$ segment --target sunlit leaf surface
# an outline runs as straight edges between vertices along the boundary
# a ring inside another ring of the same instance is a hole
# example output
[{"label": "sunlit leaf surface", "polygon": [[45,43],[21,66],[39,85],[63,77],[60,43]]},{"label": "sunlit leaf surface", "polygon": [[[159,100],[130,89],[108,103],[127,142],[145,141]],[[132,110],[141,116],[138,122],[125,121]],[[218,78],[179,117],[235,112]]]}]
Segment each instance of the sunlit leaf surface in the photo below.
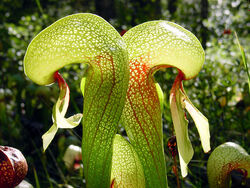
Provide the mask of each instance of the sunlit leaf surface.
[{"label": "sunlit leaf surface", "polygon": [[[146,186],[151,187],[166,187],[166,174],[162,138],[163,140],[162,129],[161,108],[160,101],[159,88],[156,87],[153,75],[159,69],[171,67],[176,67],[181,71],[183,76],[178,84],[181,84],[181,80],[190,79],[196,76],[202,67],[204,60],[204,52],[198,39],[190,32],[178,25],[167,21],[152,21],[144,23],[133,28],[126,32],[123,37],[128,47],[130,66],[130,75],[129,88],[127,94],[127,98],[122,118],[126,130],[129,138],[139,157],[142,163],[146,180]],[[184,112],[179,114],[181,106],[176,103],[171,105],[174,111],[172,118],[182,122],[178,123],[179,127],[175,131],[177,135],[177,144],[185,146],[185,155],[181,154],[181,166],[183,170],[183,176],[187,168],[184,164],[187,164],[191,159],[193,154],[193,150],[187,135],[187,123],[184,116]],[[179,96],[172,96],[178,100],[180,100],[180,93],[177,93]]]},{"label": "sunlit leaf surface", "polygon": [[235,143],[229,142],[227,142],[219,146],[213,151],[209,157],[207,165],[208,180],[209,184],[210,187],[225,188],[229,187],[230,183],[230,172],[233,170],[240,169],[244,170],[241,172],[247,172],[246,174],[249,178],[250,168],[250,155],[239,145]]},{"label": "sunlit leaf surface", "polygon": [[[82,148],[83,154],[84,173],[86,180],[87,187],[109,187],[110,181],[113,139],[116,133],[118,124],[123,108],[128,85],[129,71],[127,50],[126,45],[120,35],[110,24],[100,17],[92,14],[84,13],[86,14],[76,14],[62,18],[38,34],[31,42],[26,53],[24,61],[25,74],[33,81],[41,85],[47,85],[53,83],[55,80],[53,76],[55,72],[66,65],[74,63],[86,63],[89,65],[83,90],[84,95],[83,122]],[[54,124],[58,123],[44,136],[47,137],[45,148],[53,137],[56,130],[59,124],[63,127],[70,127],[75,125],[73,120],[80,121],[79,116],[67,119],[63,118],[65,112],[66,98],[63,105],[60,99],[54,108],[53,113]]]},{"label": "sunlit leaf surface", "polygon": [[111,183],[114,182],[114,188],[121,188],[125,187],[134,188],[145,188],[145,180],[144,175],[143,168],[137,154],[130,143],[120,135],[116,135],[114,140],[113,153],[112,164],[111,179]]}]

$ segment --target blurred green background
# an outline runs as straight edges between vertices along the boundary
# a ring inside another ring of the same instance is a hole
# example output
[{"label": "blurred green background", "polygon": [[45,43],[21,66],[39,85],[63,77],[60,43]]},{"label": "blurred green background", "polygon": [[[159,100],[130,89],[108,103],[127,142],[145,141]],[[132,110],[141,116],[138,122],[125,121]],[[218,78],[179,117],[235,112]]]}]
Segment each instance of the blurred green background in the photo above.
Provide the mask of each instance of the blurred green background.
[{"label": "blurred green background", "polygon": [[[246,73],[234,33],[237,32],[239,40],[245,51],[247,60],[249,60],[250,42],[249,32],[250,28],[250,4],[248,0],[142,0],[61,0],[0,0],[0,7],[0,136],[0,144],[15,147],[22,151],[26,158],[29,165],[29,170],[26,180],[36,187],[66,187],[70,185],[74,187],[84,187],[84,177],[82,169],[74,170],[67,170],[62,159],[66,149],[70,144],[81,145],[81,126],[71,130],[60,130],[53,141],[46,153],[42,153],[42,141],[41,136],[52,126],[51,113],[53,105],[57,99],[59,92],[56,84],[49,87],[35,85],[25,75],[23,71],[23,60],[28,44],[35,35],[58,19],[70,14],[81,12],[89,12],[97,14],[104,18],[114,26],[119,32],[123,32],[136,25],[146,21],[161,19],[175,22],[194,33],[203,45],[206,53],[206,60],[203,68],[198,77],[190,81],[185,81],[184,85],[188,95],[199,110],[208,118],[210,123],[211,143],[212,149],[227,141],[237,142],[250,153],[250,99]],[[177,71],[173,69],[167,69],[158,73],[154,76],[163,89],[165,98],[163,118],[164,140],[169,186],[176,187],[176,178],[172,170],[173,160],[167,149],[167,141],[174,133],[168,102],[170,89],[176,75]],[[189,175],[184,179],[180,178],[182,187],[208,187],[206,172],[206,164],[209,154],[203,154],[198,134],[193,122],[189,121],[189,135],[195,151],[193,159],[189,165]],[[66,68],[61,72],[71,88],[71,101],[68,115],[82,111],[83,99],[80,92],[80,79],[85,71],[84,66],[74,65]],[[121,128],[119,132],[125,136],[125,131]]]}]

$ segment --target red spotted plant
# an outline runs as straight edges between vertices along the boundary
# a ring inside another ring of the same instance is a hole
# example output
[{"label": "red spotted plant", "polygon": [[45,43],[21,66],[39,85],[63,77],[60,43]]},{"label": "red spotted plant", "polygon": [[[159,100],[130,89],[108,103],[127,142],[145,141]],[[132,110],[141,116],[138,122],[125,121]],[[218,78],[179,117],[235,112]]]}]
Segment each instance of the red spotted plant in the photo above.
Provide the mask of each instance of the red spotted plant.
[{"label": "red spotted plant", "polygon": [[82,144],[84,171],[87,187],[108,187],[110,184],[113,141],[116,133],[119,120],[124,106],[126,93],[128,85],[129,74],[128,57],[125,43],[117,31],[107,22],[98,16],[91,14],[76,14],[61,19],[56,22],[41,32],[33,39],[28,48],[24,60],[24,67],[26,75],[33,81],[40,85],[48,85],[56,82],[59,84],[60,92],[59,98],[53,108],[53,113],[52,118],[54,123],[48,132],[43,135],[43,145],[45,150],[53,138],[58,128],[72,128],[80,123],[82,115],[78,114],[68,118],[65,117],[69,102],[69,89],[66,83],[57,71],[67,65],[75,63],[87,63],[89,66],[82,90],[84,94],[84,102],[82,123],[83,127]]},{"label": "red spotted plant", "polygon": [[3,188],[12,188],[18,185],[25,177],[28,171],[28,166],[26,160],[21,152],[17,149],[12,147],[4,146],[0,146],[0,187]]},{"label": "red spotted plant", "polygon": [[[173,119],[176,136],[182,175],[187,176],[187,166],[193,155],[193,150],[188,135],[187,128],[188,124],[184,110],[186,109],[194,120],[201,138],[202,145],[205,152],[210,150],[208,121],[193,105],[185,93],[182,82],[197,76],[204,62],[204,52],[198,40],[192,33],[173,23],[165,21],[152,21],[136,26],[125,33],[123,37],[108,23],[98,16],[91,14],[75,14],[61,19],[44,30],[33,39],[29,46],[24,59],[24,66],[26,75],[37,84],[46,85],[57,82],[60,89],[60,95],[53,109],[52,119],[54,124],[43,136],[43,145],[45,150],[57,132],[58,128],[72,128],[78,125],[82,121],[83,130],[82,139],[82,148],[84,171],[87,187],[166,187],[167,183],[163,145],[161,104],[162,92],[159,85],[155,83],[153,75],[159,69],[171,67],[177,68],[179,73],[172,87],[170,98],[171,115]],[[86,76],[82,79],[81,88],[84,97],[83,114],[77,114],[68,118],[65,118],[69,102],[69,87],[57,71],[63,67],[75,63],[87,63],[89,67]],[[116,134],[118,128],[119,120],[125,128],[128,136],[129,142],[121,136]]]},{"label": "red spotted plant", "polygon": [[131,143],[135,149],[142,163],[144,171],[147,187],[166,187],[166,173],[162,139],[163,141],[161,110],[160,97],[162,92],[159,85],[155,81],[153,76],[156,71],[160,69],[172,67],[177,68],[179,72],[172,87],[170,97],[170,106],[176,137],[182,175],[184,178],[187,174],[187,166],[193,155],[193,150],[188,135],[188,122],[185,115],[184,108],[188,111],[193,119],[198,129],[204,151],[207,152],[210,150],[210,140],[208,121],[193,105],[185,93],[182,83],[183,80],[187,80],[196,76],[199,72],[204,62],[204,52],[198,39],[190,32],[178,25],[167,21],[152,21],[136,26],[125,33],[123,37],[127,45],[130,65],[130,75],[129,86],[126,98],[126,102],[122,116],[122,122],[125,128]]},{"label": "red spotted plant", "polygon": [[244,179],[246,180],[250,175],[250,155],[239,145],[235,143],[231,142],[227,142],[223,144],[222,144],[216,148],[215,149],[211,154],[209,157],[207,165],[207,170],[209,186],[211,187],[222,188],[227,188],[231,187],[230,184],[230,173],[235,170],[240,172],[243,176],[243,182],[244,184]]}]

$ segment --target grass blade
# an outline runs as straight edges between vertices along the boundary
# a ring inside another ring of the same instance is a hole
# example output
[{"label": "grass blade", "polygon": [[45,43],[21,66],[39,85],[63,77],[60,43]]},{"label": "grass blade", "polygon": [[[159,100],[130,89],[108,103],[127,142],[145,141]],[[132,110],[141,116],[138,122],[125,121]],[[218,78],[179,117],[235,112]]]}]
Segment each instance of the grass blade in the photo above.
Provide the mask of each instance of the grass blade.
[{"label": "grass blade", "polygon": [[40,185],[37,173],[35,168],[33,168],[34,176],[36,184],[36,188],[40,188]]},{"label": "grass blade", "polygon": [[241,53],[243,63],[248,77],[249,92],[250,95],[250,76],[248,67],[245,54],[244,49],[241,45],[238,38],[237,34],[235,31],[235,35],[237,43]]}]

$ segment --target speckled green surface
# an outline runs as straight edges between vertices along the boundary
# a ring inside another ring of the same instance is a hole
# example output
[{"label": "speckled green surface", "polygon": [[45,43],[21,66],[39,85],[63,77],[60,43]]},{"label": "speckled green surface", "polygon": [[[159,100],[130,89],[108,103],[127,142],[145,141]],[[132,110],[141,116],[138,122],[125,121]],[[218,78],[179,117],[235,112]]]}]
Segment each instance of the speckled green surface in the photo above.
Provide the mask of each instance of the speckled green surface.
[{"label": "speckled green surface", "polygon": [[[53,73],[64,66],[73,63],[88,63],[90,66],[81,88],[84,95],[83,128],[82,143],[84,171],[87,187],[109,187],[110,183],[111,163],[113,150],[112,146],[120,116],[123,110],[122,120],[131,143],[130,151],[136,152],[143,168],[145,179],[146,187],[167,187],[167,182],[163,146],[161,112],[159,97],[153,77],[154,72],[161,68],[176,67],[183,73],[185,79],[190,79],[196,76],[202,67],[204,60],[204,52],[198,40],[192,33],[173,23],[165,21],[153,21],[144,23],[129,30],[122,38],[112,26],[100,17],[92,14],[75,14],[61,19],[44,30],[32,40],[25,55],[24,64],[25,73],[31,80],[41,85],[47,85],[54,82]],[[127,97],[125,102],[126,91]]]},{"label": "speckled green surface", "polygon": [[144,175],[143,168],[137,155],[137,154],[129,142],[124,138],[120,135],[116,135],[114,141],[113,152],[112,165],[111,178],[111,182],[114,181],[114,187],[117,188],[144,188],[145,186],[145,180]]},{"label": "speckled green surface", "polygon": [[32,40],[25,55],[24,66],[26,75],[33,81],[41,85],[46,85],[54,82],[53,76],[54,72],[66,65],[74,63],[87,63],[90,65],[87,73],[84,90],[83,132],[82,141],[84,170],[87,186],[92,188],[109,187],[110,183],[111,164],[112,156],[112,144],[117,128],[124,104],[128,83],[129,73],[128,58],[126,46],[122,38],[119,34],[110,24],[100,17],[92,14],[85,13],[68,16],[59,20],[44,30]]},{"label": "speckled green surface", "polygon": [[129,138],[139,157],[143,166],[146,182],[146,187],[155,188],[166,187],[166,176],[165,161],[162,142],[163,138],[162,127],[161,108],[159,99],[153,76],[154,72],[162,68],[172,67],[176,67],[184,73],[186,79],[190,79],[198,74],[204,62],[204,52],[198,39],[190,32],[180,26],[170,22],[164,21],[150,21],[137,26],[129,30],[123,37],[127,45],[128,49],[130,65],[130,77],[128,93],[124,111],[122,116],[123,122]]},{"label": "speckled green surface", "polygon": [[217,147],[211,154],[208,161],[207,168],[208,177],[209,185],[212,188],[229,188],[230,174],[231,171],[236,169],[240,169],[242,168],[248,171],[248,175],[250,172],[250,155],[239,145],[235,143],[229,142],[227,142]]}]

